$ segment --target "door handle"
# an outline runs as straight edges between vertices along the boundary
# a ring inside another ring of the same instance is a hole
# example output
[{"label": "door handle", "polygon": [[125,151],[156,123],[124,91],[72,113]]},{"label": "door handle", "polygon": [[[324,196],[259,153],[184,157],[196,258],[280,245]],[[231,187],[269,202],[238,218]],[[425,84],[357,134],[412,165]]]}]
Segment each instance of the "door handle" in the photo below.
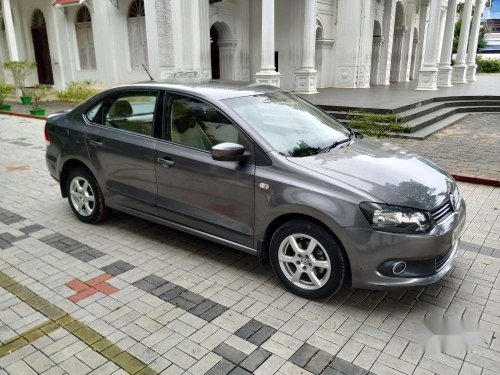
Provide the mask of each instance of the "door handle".
[{"label": "door handle", "polygon": [[158,158],[157,161],[162,167],[169,168],[173,166],[174,166],[175,162],[171,160],[163,158]]},{"label": "door handle", "polygon": [[103,145],[102,141],[98,140],[99,139],[94,139],[89,142],[90,144],[91,145],[95,147],[101,147]]}]

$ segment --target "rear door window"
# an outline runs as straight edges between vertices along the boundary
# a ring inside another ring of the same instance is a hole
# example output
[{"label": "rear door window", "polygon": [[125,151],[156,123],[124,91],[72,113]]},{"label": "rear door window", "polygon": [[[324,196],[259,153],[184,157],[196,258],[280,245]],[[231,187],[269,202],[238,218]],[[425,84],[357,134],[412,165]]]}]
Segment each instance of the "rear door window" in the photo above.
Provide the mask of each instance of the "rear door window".
[{"label": "rear door window", "polygon": [[106,107],[104,111],[103,122],[104,126],[147,136],[153,136],[154,120],[158,99],[158,91],[134,91],[132,92],[126,92],[113,96],[111,100],[106,103]]}]

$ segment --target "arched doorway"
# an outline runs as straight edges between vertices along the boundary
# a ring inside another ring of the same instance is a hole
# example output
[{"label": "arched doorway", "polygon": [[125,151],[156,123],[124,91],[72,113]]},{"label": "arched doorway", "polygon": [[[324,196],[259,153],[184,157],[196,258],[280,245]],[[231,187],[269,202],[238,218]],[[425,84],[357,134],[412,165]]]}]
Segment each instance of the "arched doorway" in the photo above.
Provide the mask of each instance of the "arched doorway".
[{"label": "arched doorway", "polygon": [[148,50],[147,40],[146,23],[144,0],[135,0],[130,3],[128,10],[127,21],[131,69],[142,70],[149,65]]},{"label": "arched doorway", "polygon": [[375,86],[379,84],[379,78],[380,60],[381,48],[384,41],[382,34],[382,29],[379,21],[374,21],[373,35],[372,50],[371,64],[370,83],[371,86]]},{"label": "arched doorway", "polygon": [[417,29],[415,27],[413,34],[413,44],[411,60],[410,75],[410,80],[414,80],[416,77],[416,60],[417,52],[419,41],[419,34]]},{"label": "arched doorway", "polygon": [[88,7],[86,5],[82,5],[78,11],[75,24],[76,34],[79,56],[80,70],[96,70],[96,59],[94,43],[91,14]]},{"label": "arched doorway", "polygon": [[40,84],[48,84],[52,85],[54,82],[50,55],[48,38],[45,18],[41,10],[37,9],[33,12],[31,23],[31,30],[35,59],[37,66],[38,80]]},{"label": "arched doorway", "polygon": [[220,79],[220,60],[219,47],[218,43],[219,37],[216,29],[213,25],[210,29],[211,49],[211,61],[212,75],[212,79]]},{"label": "arched doorway", "polygon": [[404,7],[401,1],[398,1],[396,5],[396,9],[394,29],[393,47],[392,50],[391,67],[390,82],[397,82],[401,81],[400,72],[401,74],[401,64],[403,44],[405,34],[407,29],[405,25],[405,14]]},{"label": "arched doorway", "polygon": [[235,39],[233,39],[232,34],[227,24],[219,21],[214,23],[210,28],[211,46],[211,53],[212,75],[212,79],[235,80],[235,51],[237,43]]}]

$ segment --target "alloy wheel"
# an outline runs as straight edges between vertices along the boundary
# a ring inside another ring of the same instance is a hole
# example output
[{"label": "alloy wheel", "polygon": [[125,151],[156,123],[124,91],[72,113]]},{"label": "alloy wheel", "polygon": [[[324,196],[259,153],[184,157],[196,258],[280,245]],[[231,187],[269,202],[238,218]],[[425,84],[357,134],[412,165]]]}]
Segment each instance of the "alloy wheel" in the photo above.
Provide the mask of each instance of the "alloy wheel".
[{"label": "alloy wheel", "polygon": [[331,262],[327,252],[321,244],[311,236],[303,234],[292,234],[285,238],[280,244],[278,256],[278,260],[282,271],[289,281],[300,288],[308,290],[316,290],[322,287],[328,282],[331,272]]},{"label": "alloy wheel", "polygon": [[91,216],[94,211],[95,207],[95,195],[91,185],[86,179],[80,176],[78,176],[73,178],[70,184],[70,194],[71,202],[78,213],[85,217]]}]

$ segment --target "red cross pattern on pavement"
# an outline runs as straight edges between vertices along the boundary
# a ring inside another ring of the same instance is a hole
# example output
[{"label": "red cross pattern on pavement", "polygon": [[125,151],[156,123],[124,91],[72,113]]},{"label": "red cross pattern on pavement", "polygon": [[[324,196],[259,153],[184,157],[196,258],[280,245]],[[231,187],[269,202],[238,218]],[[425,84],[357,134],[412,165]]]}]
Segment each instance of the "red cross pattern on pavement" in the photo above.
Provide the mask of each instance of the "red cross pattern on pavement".
[{"label": "red cross pattern on pavement", "polygon": [[73,302],[77,302],[94,294],[98,292],[101,292],[107,295],[110,295],[118,291],[119,289],[105,282],[110,279],[114,276],[105,272],[104,274],[91,279],[85,282],[78,279],[74,279],[64,284],[72,289],[77,293],[67,298]]},{"label": "red cross pattern on pavement", "polygon": [[11,165],[9,166],[8,166],[4,169],[8,172],[23,171],[26,171],[30,169],[28,165]]}]

